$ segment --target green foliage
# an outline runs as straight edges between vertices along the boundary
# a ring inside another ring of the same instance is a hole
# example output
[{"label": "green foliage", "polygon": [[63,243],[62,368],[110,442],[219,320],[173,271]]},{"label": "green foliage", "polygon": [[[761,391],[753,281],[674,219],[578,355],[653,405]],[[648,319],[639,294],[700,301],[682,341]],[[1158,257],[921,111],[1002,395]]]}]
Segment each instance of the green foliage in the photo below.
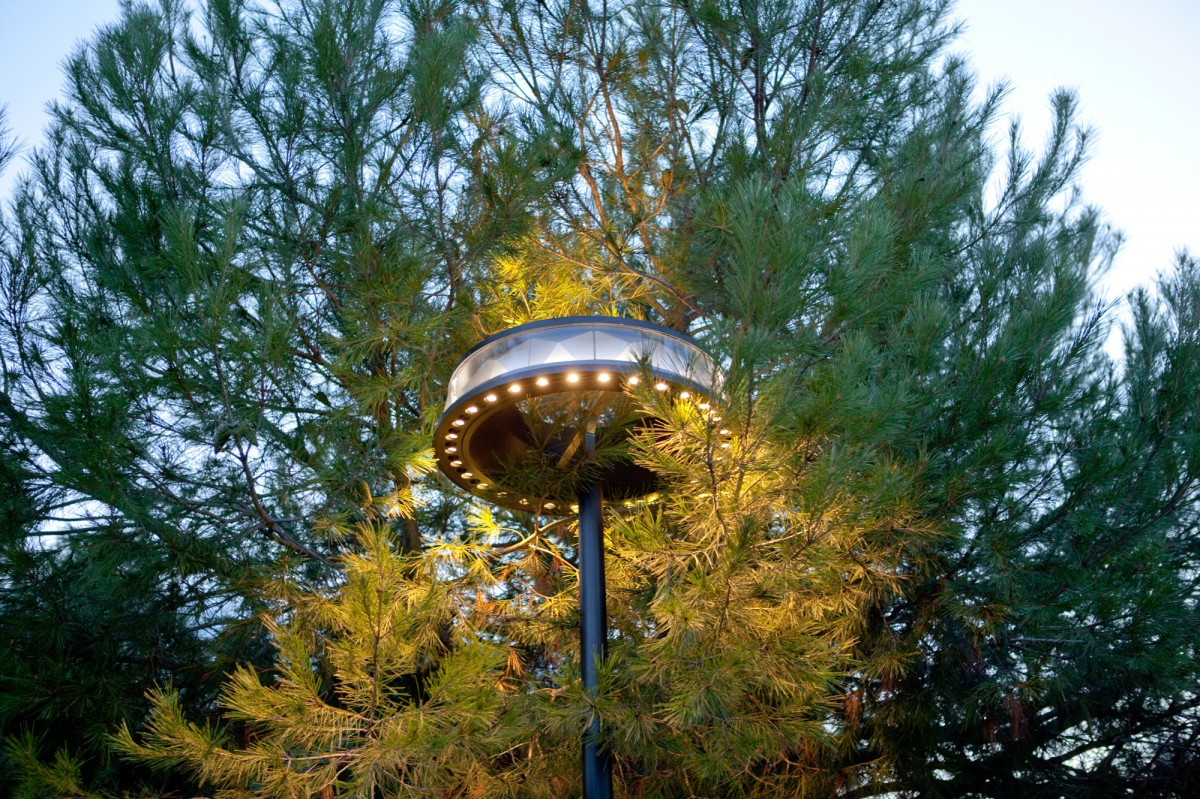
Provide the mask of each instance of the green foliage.
[{"label": "green foliage", "polygon": [[[577,790],[579,734],[598,713],[621,795],[633,797],[1192,795],[1200,763],[1197,635],[1200,271],[1190,256],[1132,301],[1122,364],[1104,354],[1113,314],[1093,290],[1117,243],[1074,184],[1089,141],[1068,93],[1054,96],[1055,126],[1036,152],[1013,126],[1006,141],[992,141],[1002,91],[974,102],[968,67],[949,56],[946,2],[860,0],[625,3],[215,1],[130,7],[70,60],[68,94],[0,223],[0,511],[0,643],[11,666],[0,679],[0,732],[10,741],[5,788],[31,795],[106,794],[565,796]],[[455,360],[482,336],[530,320],[587,312],[650,320],[693,334],[724,367],[719,397],[678,399],[633,390],[625,401],[662,424],[601,454],[633,458],[662,476],[661,501],[612,511],[606,519],[611,639],[598,698],[582,694],[577,651],[576,534],[570,521],[496,511],[456,491],[432,469],[428,443]]]},{"label": "green foliage", "polygon": [[445,583],[430,581],[418,556],[404,556],[386,526],[363,523],[355,528],[356,548],[343,555],[341,583],[332,594],[306,593],[266,623],[276,653],[274,670],[265,676],[250,667],[236,670],[223,690],[220,703],[235,734],[189,721],[177,693],[154,692],[149,724],[140,744],[126,728],[115,740],[119,751],[165,766],[183,766],[226,795],[308,797],[330,791],[342,796],[410,795],[467,790],[495,795],[502,785],[489,771],[488,762],[503,754],[516,731],[504,725],[500,673],[504,649],[486,641],[461,613],[463,603]]}]

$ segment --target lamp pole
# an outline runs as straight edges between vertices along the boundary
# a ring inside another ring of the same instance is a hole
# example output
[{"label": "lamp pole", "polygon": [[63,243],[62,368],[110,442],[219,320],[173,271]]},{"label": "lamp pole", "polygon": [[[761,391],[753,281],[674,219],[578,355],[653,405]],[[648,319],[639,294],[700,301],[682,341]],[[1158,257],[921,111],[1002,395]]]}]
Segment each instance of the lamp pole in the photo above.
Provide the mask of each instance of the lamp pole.
[{"label": "lamp pole", "polygon": [[[578,573],[580,596],[582,681],[585,694],[594,699],[599,697],[598,666],[606,651],[607,626],[602,515],[602,486],[598,478],[581,488],[578,497]],[[589,726],[585,733],[582,753],[583,799],[612,799],[611,762],[607,750],[601,747],[599,739],[601,727],[599,713],[593,709]],[[591,456],[595,449],[595,431],[590,429],[585,436],[586,455]]]}]

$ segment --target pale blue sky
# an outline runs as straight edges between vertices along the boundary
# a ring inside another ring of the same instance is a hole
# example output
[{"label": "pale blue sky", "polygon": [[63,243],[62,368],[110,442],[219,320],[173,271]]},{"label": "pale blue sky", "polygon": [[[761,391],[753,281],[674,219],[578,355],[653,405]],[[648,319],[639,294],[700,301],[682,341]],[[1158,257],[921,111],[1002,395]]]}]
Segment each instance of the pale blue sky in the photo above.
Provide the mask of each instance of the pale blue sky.
[{"label": "pale blue sky", "polygon": [[[954,14],[968,25],[956,49],[968,55],[985,83],[1008,77],[1014,87],[1004,109],[1020,116],[1026,126],[1028,144],[1037,145],[1044,139],[1050,119],[1048,97],[1056,86],[1074,87],[1079,94],[1082,120],[1094,126],[1098,133],[1082,182],[1085,199],[1102,207],[1108,220],[1126,233],[1127,242],[1101,289],[1117,297],[1171,265],[1175,250],[1183,246],[1200,255],[1200,46],[1200,3],[1195,0],[1139,0],[1137,4],[1112,0],[959,0]],[[118,0],[0,0],[0,103],[8,105],[10,126],[30,147],[40,142],[45,107],[62,89],[62,63],[78,41],[118,14]],[[5,195],[23,164],[17,163],[0,178],[0,197]]]},{"label": "pale blue sky", "polygon": [[1121,296],[1173,264],[1176,250],[1185,247],[1195,257],[1200,251],[1200,1],[1181,0],[958,0],[955,15],[968,25],[956,49],[968,55],[980,76],[990,83],[1006,77],[1013,86],[1004,110],[1021,117],[1029,145],[1044,141],[1051,119],[1048,97],[1057,86],[1074,88],[1080,101],[1080,120],[1095,128],[1091,159],[1084,168],[1081,180],[1084,200],[1101,207],[1110,223],[1125,233],[1126,243],[1101,286],[1110,296]]},{"label": "pale blue sky", "polygon": [[[0,105],[8,106],[8,125],[29,145],[39,143],[41,130],[47,119],[43,109],[49,101],[59,96],[63,86],[62,64],[80,40],[86,40],[97,26],[118,18],[120,6],[118,0],[0,0]],[[5,180],[5,195],[9,183]]]}]

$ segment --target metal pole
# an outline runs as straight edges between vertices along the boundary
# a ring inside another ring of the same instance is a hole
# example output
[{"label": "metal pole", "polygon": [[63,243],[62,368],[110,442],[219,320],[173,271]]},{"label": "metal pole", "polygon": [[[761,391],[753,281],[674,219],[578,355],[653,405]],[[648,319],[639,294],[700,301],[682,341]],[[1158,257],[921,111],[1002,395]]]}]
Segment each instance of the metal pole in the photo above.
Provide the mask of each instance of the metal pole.
[{"label": "metal pole", "polygon": [[[579,540],[578,559],[580,595],[582,676],[585,693],[593,698],[598,696],[598,661],[605,656],[607,629],[602,518],[602,491],[598,481],[579,491]],[[611,764],[608,753],[599,747],[600,721],[598,714],[594,714],[584,737],[582,756],[584,799],[612,799]],[[588,431],[587,436],[588,453],[594,450],[594,432]]]}]

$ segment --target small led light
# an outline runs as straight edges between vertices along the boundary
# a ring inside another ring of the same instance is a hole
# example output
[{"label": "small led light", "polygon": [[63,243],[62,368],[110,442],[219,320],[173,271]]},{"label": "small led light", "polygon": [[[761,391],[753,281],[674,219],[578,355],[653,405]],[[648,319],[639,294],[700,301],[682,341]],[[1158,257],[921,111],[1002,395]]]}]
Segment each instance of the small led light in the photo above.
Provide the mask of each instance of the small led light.
[{"label": "small led light", "polygon": [[669,387],[668,382],[660,381],[655,384],[655,389],[659,391],[666,391]]},{"label": "small led light", "polygon": [[484,397],[485,401],[489,402],[489,403],[497,401],[498,397],[495,393],[489,393]]},{"label": "small led light", "polygon": [[455,426],[458,427],[464,426],[466,422],[465,419],[460,418],[455,420],[451,423]]},{"label": "small led light", "polygon": [[476,484],[476,487],[480,489],[487,489],[489,488],[489,484],[481,482]]},{"label": "small led light", "polygon": [[458,450],[456,446],[445,446],[445,452],[449,454],[455,454]]},{"label": "small led light", "polygon": [[497,491],[497,496],[502,497],[504,497],[508,495],[508,491],[499,491],[498,493]]},{"label": "small led light", "polygon": [[579,508],[578,504],[572,504],[571,503],[570,508],[572,512],[578,512]]},{"label": "small led light", "polygon": [[631,375],[627,381],[629,385],[635,386],[639,384],[640,378],[636,375]]},{"label": "small led light", "polygon": [[[567,376],[567,381],[571,383],[575,383],[579,382],[580,376],[576,373],[569,373]],[[551,507],[548,504],[547,507]]]},{"label": "small led light", "polygon": [[722,435],[730,435],[731,431],[727,428],[723,428],[718,432]]},{"label": "small led light", "polygon": [[709,409],[710,405],[710,403],[706,402],[702,402],[697,406],[701,409],[705,410]]},{"label": "small led light", "polygon": [[549,385],[549,380],[545,377],[538,377],[535,382],[540,387],[545,387]]},{"label": "small led light", "polygon": [[479,410],[477,406],[472,405],[465,408],[466,413],[471,414],[475,414]]},{"label": "small led light", "polygon": [[608,383],[611,378],[608,372],[602,372],[597,374],[597,378],[598,382],[603,383]]},{"label": "small led light", "polygon": [[521,384],[515,383],[510,385],[508,389],[510,393],[519,393],[522,389]]},{"label": "small led light", "polygon": [[550,509],[555,509],[557,507],[556,503],[552,502],[549,502],[545,503],[545,508]]},{"label": "small led light", "polygon": [[524,498],[519,499],[519,504],[524,505],[528,505],[529,503],[528,499]]},{"label": "small led light", "polygon": [[465,479],[469,479],[473,477],[473,473],[468,471],[469,472],[462,472],[461,476]]},{"label": "small led light", "polygon": [[728,442],[722,442],[720,445],[721,449],[725,449],[730,447],[730,443]]},{"label": "small led light", "polygon": [[459,437],[457,433],[453,432],[448,432],[445,437],[448,440],[454,440]]},{"label": "small led light", "polygon": [[684,390],[679,393],[679,398],[685,400],[690,399],[691,395],[689,391]]},{"label": "small led light", "polygon": [[463,462],[459,459],[455,459],[450,461],[450,465],[454,467],[458,467],[463,465]]},{"label": "small led light", "polygon": [[715,415],[711,417],[713,422],[717,422],[721,420],[723,418]]}]

